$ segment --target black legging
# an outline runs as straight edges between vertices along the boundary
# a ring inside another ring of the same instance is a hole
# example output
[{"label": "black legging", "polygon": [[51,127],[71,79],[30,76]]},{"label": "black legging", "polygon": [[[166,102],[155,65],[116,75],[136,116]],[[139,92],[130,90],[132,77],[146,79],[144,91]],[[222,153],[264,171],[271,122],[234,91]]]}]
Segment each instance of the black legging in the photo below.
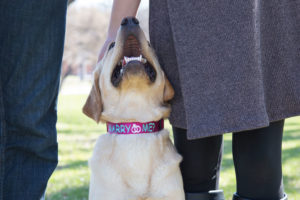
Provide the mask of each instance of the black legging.
[{"label": "black legging", "polygon": [[[236,174],[237,188],[237,194],[242,197],[252,199],[279,199],[283,197],[282,171],[281,168],[281,148],[284,120],[272,122],[269,127],[235,133],[233,133],[233,138],[232,142],[233,148],[233,157]],[[173,127],[174,141],[176,147],[179,153],[183,156],[183,160],[181,164],[181,168],[185,191],[191,193],[206,192],[210,190],[218,189],[219,169],[220,169],[222,153],[222,135],[206,138],[194,140],[186,140],[186,129]]]}]

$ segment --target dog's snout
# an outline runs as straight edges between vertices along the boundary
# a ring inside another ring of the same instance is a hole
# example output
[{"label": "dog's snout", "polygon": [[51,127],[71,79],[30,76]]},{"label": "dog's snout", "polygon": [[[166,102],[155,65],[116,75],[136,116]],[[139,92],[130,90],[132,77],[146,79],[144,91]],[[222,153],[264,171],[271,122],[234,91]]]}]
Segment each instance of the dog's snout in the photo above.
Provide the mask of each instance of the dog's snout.
[{"label": "dog's snout", "polygon": [[134,26],[139,25],[139,21],[134,17],[127,17],[123,19],[121,23],[122,26]]}]

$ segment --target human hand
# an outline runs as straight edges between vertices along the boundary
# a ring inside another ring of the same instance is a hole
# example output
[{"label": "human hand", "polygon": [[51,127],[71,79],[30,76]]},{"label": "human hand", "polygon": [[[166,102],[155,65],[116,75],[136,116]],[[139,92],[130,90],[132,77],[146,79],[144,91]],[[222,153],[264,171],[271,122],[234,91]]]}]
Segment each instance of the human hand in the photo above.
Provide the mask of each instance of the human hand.
[{"label": "human hand", "polygon": [[100,50],[98,58],[98,62],[102,59],[106,51],[108,46],[114,41],[121,22],[124,17],[132,16],[136,16],[137,10],[139,6],[140,2],[140,0],[114,0],[111,14],[109,26],[108,31],[108,36],[106,40]]}]

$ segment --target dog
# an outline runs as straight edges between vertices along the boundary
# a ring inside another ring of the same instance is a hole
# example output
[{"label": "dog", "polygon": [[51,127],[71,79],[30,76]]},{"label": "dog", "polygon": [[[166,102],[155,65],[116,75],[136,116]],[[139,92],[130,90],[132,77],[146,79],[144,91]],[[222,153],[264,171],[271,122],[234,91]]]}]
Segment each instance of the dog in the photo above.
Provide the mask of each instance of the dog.
[{"label": "dog", "polygon": [[168,117],[170,113],[170,106],[167,102],[174,97],[174,90],[161,68],[154,51],[140,27],[137,19],[133,17],[128,17],[123,19],[115,41],[110,44],[102,60],[98,63],[94,73],[94,82],[90,93],[83,108],[84,114],[98,122],[107,123],[108,133],[100,136],[97,140],[92,156],[89,161],[91,172],[89,195],[89,200],[184,200],[183,184],[179,166],[182,159],[175,149],[169,137],[169,132],[163,128],[163,119]]}]

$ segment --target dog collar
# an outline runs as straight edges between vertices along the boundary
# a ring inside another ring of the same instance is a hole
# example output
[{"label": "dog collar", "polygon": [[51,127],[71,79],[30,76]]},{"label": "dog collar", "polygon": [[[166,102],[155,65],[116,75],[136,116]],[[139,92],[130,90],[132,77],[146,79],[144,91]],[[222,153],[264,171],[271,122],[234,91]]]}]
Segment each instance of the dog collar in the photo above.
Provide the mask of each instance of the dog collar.
[{"label": "dog collar", "polygon": [[162,119],[158,121],[145,122],[145,123],[138,122],[118,123],[107,122],[106,124],[107,126],[107,132],[111,134],[141,134],[158,132],[164,128],[164,120]]}]

